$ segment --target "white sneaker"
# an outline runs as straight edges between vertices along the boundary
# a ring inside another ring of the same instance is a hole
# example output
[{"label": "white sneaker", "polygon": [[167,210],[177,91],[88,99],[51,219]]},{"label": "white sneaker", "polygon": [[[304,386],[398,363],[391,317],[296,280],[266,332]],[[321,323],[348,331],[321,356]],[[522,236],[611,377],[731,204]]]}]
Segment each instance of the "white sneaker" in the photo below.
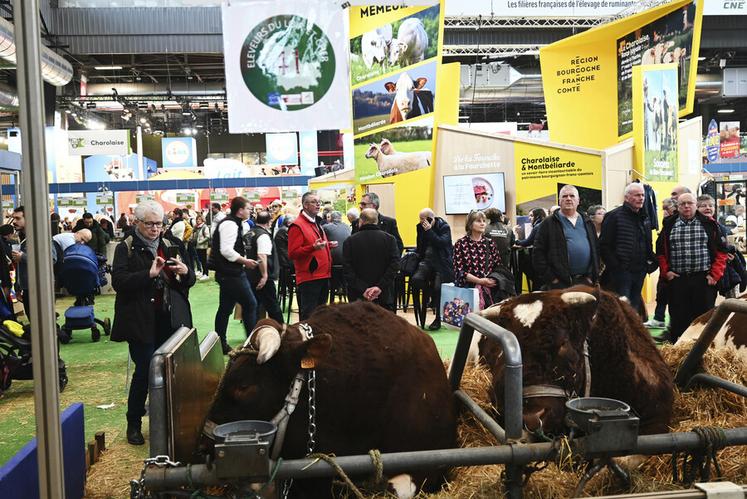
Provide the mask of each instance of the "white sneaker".
[{"label": "white sneaker", "polygon": [[643,323],[644,327],[649,328],[663,328],[667,327],[665,321],[660,321],[653,318]]},{"label": "white sneaker", "polygon": [[202,274],[199,278],[200,281],[203,281],[209,279],[209,276],[205,274]]}]

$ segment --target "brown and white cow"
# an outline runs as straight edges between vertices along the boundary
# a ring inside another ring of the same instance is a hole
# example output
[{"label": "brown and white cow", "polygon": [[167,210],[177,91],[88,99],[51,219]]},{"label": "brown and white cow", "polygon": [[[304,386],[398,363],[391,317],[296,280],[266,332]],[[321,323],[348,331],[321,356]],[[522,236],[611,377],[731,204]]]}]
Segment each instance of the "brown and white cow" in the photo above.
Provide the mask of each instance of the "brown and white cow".
[{"label": "brown and white cow", "polygon": [[[565,402],[570,398],[584,395],[587,381],[584,350],[584,342],[588,342],[590,378],[590,396],[618,399],[628,403],[640,418],[640,432],[644,434],[667,432],[672,412],[673,394],[672,375],[635,311],[614,294],[588,287],[578,286],[570,289],[527,294],[511,298],[482,311],[482,315],[512,332],[516,335],[522,351],[524,397],[523,418],[527,429],[532,432],[541,428],[545,433],[557,434],[564,432]],[[504,387],[500,345],[481,336],[478,343],[473,341],[472,356],[476,357],[478,347],[480,359],[488,365],[493,375],[492,397],[497,409],[502,410]],[[549,386],[557,390],[534,389]]]},{"label": "brown and white cow", "polygon": [[[249,341],[256,352],[236,355],[226,372],[207,419],[217,424],[246,419],[270,420],[282,407],[291,382],[304,365],[314,364],[316,371],[316,452],[339,455],[361,455],[372,449],[391,452],[453,448],[456,444],[456,420],[454,400],[434,341],[426,334],[403,319],[371,303],[357,302],[318,308],[305,323],[312,328],[312,338],[302,333],[298,324],[284,328],[270,319],[260,320]],[[308,396],[305,384],[297,408],[290,418],[280,456],[286,459],[303,457],[306,453],[308,434]],[[444,470],[400,475],[398,481],[407,485],[396,490],[400,496],[406,497],[420,488],[431,490],[440,488],[444,478]],[[329,482],[297,482],[293,489],[303,497],[323,497],[329,494]]]},{"label": "brown and white cow", "polygon": [[[747,315],[731,313],[714,338],[711,347],[718,348],[734,347],[737,351],[741,359],[747,362]],[[679,345],[689,342],[697,340],[716,309],[711,310],[697,317],[677,341],[675,345]],[[747,294],[743,294],[737,298],[743,301],[747,301]]]},{"label": "brown and white cow", "polygon": [[424,87],[427,82],[427,78],[421,77],[414,80],[404,71],[398,79],[396,83],[390,82],[385,82],[385,89],[390,93],[395,93],[390,114],[389,123],[395,123],[430,113],[434,111],[433,100],[433,93]]}]

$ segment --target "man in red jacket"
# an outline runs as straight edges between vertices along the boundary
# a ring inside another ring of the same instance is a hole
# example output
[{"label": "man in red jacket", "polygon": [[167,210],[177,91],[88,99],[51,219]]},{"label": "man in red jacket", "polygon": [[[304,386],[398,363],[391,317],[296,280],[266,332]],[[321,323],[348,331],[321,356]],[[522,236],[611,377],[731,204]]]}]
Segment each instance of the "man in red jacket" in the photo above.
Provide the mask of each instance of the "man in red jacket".
[{"label": "man in red jacket", "polygon": [[332,263],[330,249],[336,247],[337,242],[328,240],[321,226],[321,220],[318,216],[320,209],[320,203],[319,196],[313,191],[309,191],[302,196],[302,211],[288,229],[288,254],[294,265],[296,273],[297,294],[299,307],[299,320],[306,320],[317,306],[326,303],[328,297]]}]

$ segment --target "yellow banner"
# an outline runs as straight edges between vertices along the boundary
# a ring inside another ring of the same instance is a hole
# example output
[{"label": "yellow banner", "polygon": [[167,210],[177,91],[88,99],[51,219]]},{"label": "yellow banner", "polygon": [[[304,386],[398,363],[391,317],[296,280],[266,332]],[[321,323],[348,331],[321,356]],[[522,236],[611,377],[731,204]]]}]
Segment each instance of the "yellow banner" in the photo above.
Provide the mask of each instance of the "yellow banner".
[{"label": "yellow banner", "polygon": [[602,159],[600,153],[585,152],[550,146],[515,141],[514,155],[517,215],[524,215],[536,207],[549,208],[557,203],[558,192],[566,184],[575,185],[579,191],[580,201],[579,210],[602,203]]},{"label": "yellow banner", "polygon": [[631,135],[632,127],[632,67],[643,64],[679,63],[679,117],[692,113],[701,32],[703,0],[678,0],[655,8],[597,27],[547,46],[539,50],[550,137],[555,142],[604,149]]}]

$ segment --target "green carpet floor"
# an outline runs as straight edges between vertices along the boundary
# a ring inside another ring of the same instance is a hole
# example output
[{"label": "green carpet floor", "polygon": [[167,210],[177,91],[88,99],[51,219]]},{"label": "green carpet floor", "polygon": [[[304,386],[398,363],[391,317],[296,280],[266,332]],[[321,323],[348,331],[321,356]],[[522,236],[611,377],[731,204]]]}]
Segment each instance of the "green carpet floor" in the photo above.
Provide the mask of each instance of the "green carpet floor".
[{"label": "green carpet floor", "polygon": [[[126,379],[128,360],[127,344],[111,342],[105,335],[98,344],[91,341],[90,330],[74,331],[72,343],[61,345],[61,355],[67,364],[70,382],[61,396],[61,410],[75,402],[83,402],[85,406],[86,439],[90,440],[97,431],[106,431],[108,442],[122,442],[124,438],[126,404],[127,400]],[[4,463],[35,435],[34,415],[33,381],[13,381],[12,386],[0,397],[0,463]],[[213,328],[214,315],[218,304],[218,285],[211,279],[196,284],[191,293],[190,298],[195,326],[201,338]],[[459,331],[443,328],[431,334],[443,359],[453,356]],[[114,295],[96,297],[96,314],[98,318],[113,317]],[[241,344],[245,338],[243,327],[239,321],[231,320],[229,324],[228,339],[233,346]],[[62,298],[57,301],[56,308],[62,317],[66,308],[73,304],[73,298]],[[147,445],[137,450],[146,458]],[[651,330],[655,339],[661,334],[661,330]],[[292,323],[297,320],[294,313],[291,319]],[[412,311],[408,319],[413,321]]]},{"label": "green carpet floor", "polygon": [[[108,442],[124,439],[127,394],[126,389],[126,377],[128,362],[127,344],[112,342],[103,335],[100,342],[93,344],[89,330],[73,331],[73,340],[68,344],[60,346],[61,355],[68,367],[69,384],[60,397],[61,410],[75,402],[83,402],[85,406],[86,439],[90,440],[97,431],[106,431]],[[33,381],[13,381],[12,385],[0,398],[0,463],[4,463],[35,435],[33,388]],[[214,315],[218,305],[218,285],[211,279],[196,283],[190,295],[194,324],[201,338],[208,332],[213,330]],[[443,358],[452,357],[459,331],[444,329],[431,333]],[[97,318],[113,317],[114,295],[97,296],[95,306]],[[246,336],[240,322],[231,319],[229,323],[228,340],[234,346],[241,344]],[[57,299],[56,309],[62,317],[65,309],[73,304],[73,298]],[[291,317],[292,323],[297,320],[294,313]],[[148,451],[144,445],[143,458]]]}]

